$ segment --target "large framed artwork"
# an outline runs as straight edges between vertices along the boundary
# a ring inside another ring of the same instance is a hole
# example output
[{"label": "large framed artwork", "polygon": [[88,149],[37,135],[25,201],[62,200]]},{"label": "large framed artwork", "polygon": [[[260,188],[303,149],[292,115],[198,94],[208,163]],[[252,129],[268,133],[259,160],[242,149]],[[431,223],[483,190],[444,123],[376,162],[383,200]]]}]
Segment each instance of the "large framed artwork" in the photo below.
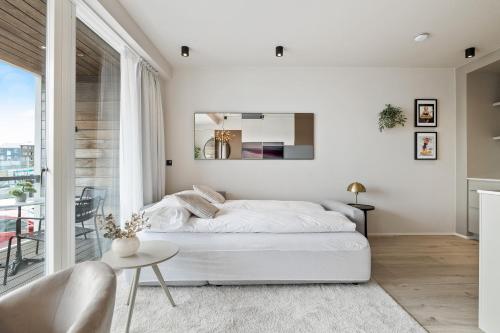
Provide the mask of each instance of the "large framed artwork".
[{"label": "large framed artwork", "polygon": [[415,99],[415,127],[437,127],[437,99]]},{"label": "large framed artwork", "polygon": [[415,132],[415,160],[437,160],[437,132]]}]

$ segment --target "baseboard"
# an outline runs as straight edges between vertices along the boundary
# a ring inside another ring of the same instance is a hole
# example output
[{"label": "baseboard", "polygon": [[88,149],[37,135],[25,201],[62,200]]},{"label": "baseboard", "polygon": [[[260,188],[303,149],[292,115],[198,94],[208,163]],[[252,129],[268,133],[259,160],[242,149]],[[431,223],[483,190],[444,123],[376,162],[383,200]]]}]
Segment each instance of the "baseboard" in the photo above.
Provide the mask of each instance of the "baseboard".
[{"label": "baseboard", "polygon": [[445,232],[441,233],[431,232],[429,233],[423,232],[421,233],[369,233],[368,236],[421,236],[455,236],[468,240],[478,240],[477,235],[473,235],[469,236],[468,235],[464,235],[454,232]]},{"label": "baseboard", "polygon": [[465,239],[470,240],[477,240],[478,238],[478,236],[476,235],[463,235],[458,233],[454,233],[455,236]]},{"label": "baseboard", "polygon": [[418,233],[369,233],[368,236],[451,236],[449,235],[458,236],[467,239],[474,239],[472,238],[467,238],[470,236],[466,236],[462,235],[452,232],[422,232]]}]

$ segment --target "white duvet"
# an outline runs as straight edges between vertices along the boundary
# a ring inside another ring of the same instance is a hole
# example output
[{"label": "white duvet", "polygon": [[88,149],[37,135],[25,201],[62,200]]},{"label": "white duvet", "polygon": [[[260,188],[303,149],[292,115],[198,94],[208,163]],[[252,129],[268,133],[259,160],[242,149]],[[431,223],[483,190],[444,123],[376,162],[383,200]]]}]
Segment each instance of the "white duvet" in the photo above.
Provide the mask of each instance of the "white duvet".
[{"label": "white duvet", "polygon": [[220,209],[224,208],[227,209],[244,209],[257,211],[282,210],[297,212],[325,211],[323,207],[319,204],[311,202],[303,201],[290,201],[268,200],[227,200],[222,204],[214,204]]},{"label": "white duvet", "polygon": [[195,232],[218,233],[293,233],[316,232],[355,232],[355,225],[341,213],[330,211],[325,211],[321,205],[309,202],[299,201],[251,200],[228,200],[222,204],[215,204],[220,209],[215,218],[211,219],[203,219],[193,216],[184,208],[180,206],[173,196],[167,196],[161,201],[145,210],[145,216],[149,217],[149,221],[151,225],[150,232]]}]

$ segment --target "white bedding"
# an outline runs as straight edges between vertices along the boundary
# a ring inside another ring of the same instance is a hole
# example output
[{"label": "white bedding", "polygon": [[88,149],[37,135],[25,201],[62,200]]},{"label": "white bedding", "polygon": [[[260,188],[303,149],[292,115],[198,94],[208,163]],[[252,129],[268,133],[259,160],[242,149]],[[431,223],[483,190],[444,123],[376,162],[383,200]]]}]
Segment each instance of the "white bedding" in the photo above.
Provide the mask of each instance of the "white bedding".
[{"label": "white bedding", "polygon": [[290,201],[268,200],[227,200],[222,204],[215,204],[219,208],[243,209],[259,211],[278,210],[286,210],[296,212],[325,211],[325,209],[319,204],[311,202],[303,201]]},{"label": "white bedding", "polygon": [[342,214],[334,211],[325,211],[321,205],[309,202],[299,201],[251,200],[228,200],[222,204],[217,204],[219,211],[214,219],[201,219],[193,216],[189,217],[173,196],[166,196],[163,200],[145,210],[145,215],[150,218],[151,227],[150,232],[193,232],[216,233],[291,233],[342,232],[355,232],[355,224]]},{"label": "white bedding", "polygon": [[278,234],[268,233],[264,234],[248,233],[240,233],[236,234],[224,233],[163,233],[141,232],[138,235],[141,241],[162,240],[174,242],[180,246],[180,253],[192,252],[193,253],[206,253],[210,251],[217,252],[239,252],[258,251],[297,252],[328,252],[359,251],[369,248],[369,241],[359,233],[303,233],[299,235],[293,234]]},{"label": "white bedding", "polygon": [[[249,209],[252,210],[287,210],[300,212],[315,211],[323,211],[325,210],[320,204],[306,201],[291,201],[269,200],[227,200],[221,204],[215,203],[214,206],[221,208]],[[149,207],[144,211],[151,212],[161,207],[181,207],[181,205],[173,195],[167,195],[160,201]],[[178,193],[196,193],[195,191],[187,190]]]},{"label": "white bedding", "polygon": [[[192,285],[215,284],[233,284],[327,282],[357,282],[370,280],[370,247],[366,238],[357,232],[347,233],[317,233],[283,234],[268,233],[264,234],[250,233],[162,233],[142,232],[138,235],[141,241],[162,240],[173,242],[180,246],[180,251],[174,258],[159,264],[160,269],[170,284]],[[150,268],[145,268],[141,273],[140,283],[157,283],[156,277]]]}]

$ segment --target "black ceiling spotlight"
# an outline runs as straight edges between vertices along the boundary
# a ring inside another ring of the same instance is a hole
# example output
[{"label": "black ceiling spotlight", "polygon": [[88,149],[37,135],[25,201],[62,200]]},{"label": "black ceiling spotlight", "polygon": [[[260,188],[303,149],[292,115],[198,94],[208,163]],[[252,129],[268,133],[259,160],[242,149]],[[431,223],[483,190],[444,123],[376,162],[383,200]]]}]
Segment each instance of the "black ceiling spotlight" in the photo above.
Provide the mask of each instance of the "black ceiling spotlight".
[{"label": "black ceiling spotlight", "polygon": [[276,57],[281,57],[283,56],[284,48],[283,46],[276,46]]},{"label": "black ceiling spotlight", "polygon": [[470,47],[465,50],[465,58],[473,58],[475,55],[475,47]]},{"label": "black ceiling spotlight", "polygon": [[181,49],[181,55],[184,57],[189,57],[189,47],[187,46],[182,46]]}]

